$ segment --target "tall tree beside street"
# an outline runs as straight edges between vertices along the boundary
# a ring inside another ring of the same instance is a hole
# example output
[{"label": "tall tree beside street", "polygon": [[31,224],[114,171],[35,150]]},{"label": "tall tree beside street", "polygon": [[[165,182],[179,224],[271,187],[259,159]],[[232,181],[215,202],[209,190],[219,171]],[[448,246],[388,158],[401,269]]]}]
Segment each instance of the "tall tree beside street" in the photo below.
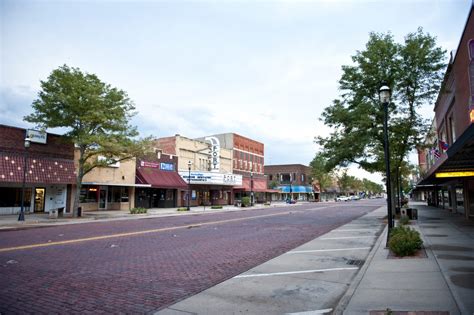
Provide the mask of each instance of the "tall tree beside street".
[{"label": "tall tree beside street", "polygon": [[[79,68],[72,68],[65,65],[54,70],[46,81],[41,81],[41,90],[32,105],[34,112],[23,119],[34,124],[43,129],[63,127],[67,130],[65,135],[74,143],[78,154],[77,187],[74,200],[73,215],[77,217],[81,186],[84,175],[99,166],[105,166],[140,155],[145,151],[149,142],[148,139],[136,140],[138,133],[135,127],[129,126],[129,120],[134,114],[135,107],[126,92],[113,87],[101,81],[96,75],[81,72]],[[99,160],[99,156],[104,158]]]},{"label": "tall tree beside street", "polygon": [[332,184],[332,173],[327,167],[328,162],[325,157],[321,153],[317,153],[313,160],[310,163],[311,170],[313,178],[317,180],[320,187],[320,191],[322,192]]},{"label": "tall tree beside street", "polygon": [[419,107],[432,101],[437,94],[441,83],[445,51],[436,46],[436,40],[420,28],[416,32],[408,34],[401,44],[395,42],[393,35],[371,33],[365,50],[359,51],[352,57],[353,65],[342,67],[343,73],[339,82],[341,93],[340,99],[336,99],[331,106],[325,108],[321,119],[327,125],[333,128],[333,132],[327,137],[317,137],[316,142],[322,146],[323,154],[329,162],[328,168],[339,166],[345,167],[353,163],[370,172],[381,172],[385,171],[383,131],[383,109],[379,101],[378,92],[383,82],[392,88],[392,99],[389,105],[389,128],[392,171],[401,166],[404,158],[421,140],[427,129],[427,121],[417,111]]}]

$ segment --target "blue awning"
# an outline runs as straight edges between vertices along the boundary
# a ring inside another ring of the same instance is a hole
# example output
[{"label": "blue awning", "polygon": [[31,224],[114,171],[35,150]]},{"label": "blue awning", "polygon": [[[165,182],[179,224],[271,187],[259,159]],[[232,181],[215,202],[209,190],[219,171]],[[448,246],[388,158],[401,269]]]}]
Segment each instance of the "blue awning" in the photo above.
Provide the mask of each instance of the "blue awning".
[{"label": "blue awning", "polygon": [[[313,193],[312,187],[310,186],[306,186],[292,185],[291,188],[291,192],[294,193]],[[277,189],[281,191],[283,193],[290,193],[290,186],[278,186]]]}]

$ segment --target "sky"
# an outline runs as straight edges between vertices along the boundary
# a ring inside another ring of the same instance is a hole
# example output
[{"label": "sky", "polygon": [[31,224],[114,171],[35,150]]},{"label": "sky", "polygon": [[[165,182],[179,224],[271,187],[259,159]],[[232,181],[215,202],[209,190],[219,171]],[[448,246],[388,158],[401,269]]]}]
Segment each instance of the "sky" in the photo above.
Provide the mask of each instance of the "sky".
[{"label": "sky", "polygon": [[[98,76],[101,80],[127,92],[138,112],[132,122],[143,136],[163,137],[178,134],[192,139],[213,134],[232,132],[265,143],[265,164],[309,164],[318,150],[313,137],[329,135],[330,130],[318,119],[325,108],[340,95],[338,81],[342,73],[341,66],[351,64],[351,56],[365,47],[370,32],[391,32],[400,43],[405,35],[421,26],[427,32],[437,37],[438,45],[447,50],[446,63],[450,51],[457,48],[465,24],[472,0],[426,0],[370,1],[366,0],[264,1],[121,1],[99,0],[44,1],[0,0],[0,124],[29,128],[35,127],[23,121],[23,117],[32,112],[31,105],[40,89],[40,80],[46,80],[51,71],[64,64]],[[381,183],[382,174],[370,174],[351,165],[349,174]],[[433,104],[428,104],[420,110],[426,118],[433,117]],[[47,131],[61,133],[61,129]]]}]

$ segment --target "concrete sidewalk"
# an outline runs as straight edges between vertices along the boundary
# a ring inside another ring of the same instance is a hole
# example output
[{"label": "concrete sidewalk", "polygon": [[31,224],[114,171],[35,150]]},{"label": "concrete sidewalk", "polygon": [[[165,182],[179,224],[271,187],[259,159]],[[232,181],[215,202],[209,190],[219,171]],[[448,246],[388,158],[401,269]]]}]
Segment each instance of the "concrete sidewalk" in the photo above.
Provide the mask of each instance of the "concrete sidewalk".
[{"label": "concrete sidewalk", "polygon": [[50,218],[48,213],[29,213],[25,214],[25,221],[18,221],[18,215],[0,215],[0,230],[21,229],[25,228],[51,226],[57,225],[74,224],[120,220],[139,219],[183,215],[208,214],[212,213],[236,211],[242,211],[284,206],[291,207],[299,204],[303,204],[308,202],[300,202],[296,204],[287,204],[284,202],[273,202],[269,205],[257,204],[251,207],[238,207],[231,205],[226,205],[221,209],[213,209],[209,206],[203,206],[191,207],[189,211],[177,211],[178,207],[170,208],[153,208],[148,210],[147,214],[132,214],[128,211],[109,210],[103,211],[91,211],[83,212],[81,217],[76,218],[66,217]]},{"label": "concrete sidewalk", "polygon": [[386,314],[388,309],[394,314],[452,314],[474,314],[474,222],[467,220],[460,215],[450,213],[446,210],[427,206],[420,203],[409,204],[418,209],[419,220],[412,227],[420,232],[423,240],[426,253],[425,257],[399,258],[388,258],[389,252],[385,247],[387,228],[381,235],[368,258],[366,263],[357,276],[346,294],[341,300],[336,310],[336,314]]}]

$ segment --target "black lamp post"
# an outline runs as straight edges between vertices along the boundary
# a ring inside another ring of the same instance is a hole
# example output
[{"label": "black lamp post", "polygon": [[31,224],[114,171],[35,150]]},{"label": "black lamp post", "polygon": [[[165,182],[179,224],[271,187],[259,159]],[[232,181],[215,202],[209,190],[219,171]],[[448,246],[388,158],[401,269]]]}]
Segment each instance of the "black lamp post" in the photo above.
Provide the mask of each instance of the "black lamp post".
[{"label": "black lamp post", "polygon": [[253,173],[251,170],[250,175],[250,190],[251,188],[250,194],[250,198],[251,206],[255,205],[254,204],[254,200],[253,183]]},{"label": "black lamp post", "polygon": [[190,208],[191,191],[190,189],[191,171],[191,166],[192,162],[190,161],[188,161],[188,196],[187,209],[189,212]]},{"label": "black lamp post", "polygon": [[393,228],[392,207],[391,185],[390,166],[390,157],[388,135],[388,105],[390,101],[391,91],[388,86],[385,85],[380,88],[379,93],[380,100],[383,105],[384,117],[383,125],[384,139],[384,151],[385,155],[386,175],[386,180],[387,202],[388,219],[388,223],[387,246],[389,240],[391,229]]},{"label": "black lamp post", "polygon": [[26,137],[24,141],[25,153],[24,153],[23,174],[23,178],[21,194],[21,206],[18,221],[24,221],[25,219],[24,210],[24,206],[25,188],[26,182],[27,164],[28,150],[30,146],[30,138]]}]

